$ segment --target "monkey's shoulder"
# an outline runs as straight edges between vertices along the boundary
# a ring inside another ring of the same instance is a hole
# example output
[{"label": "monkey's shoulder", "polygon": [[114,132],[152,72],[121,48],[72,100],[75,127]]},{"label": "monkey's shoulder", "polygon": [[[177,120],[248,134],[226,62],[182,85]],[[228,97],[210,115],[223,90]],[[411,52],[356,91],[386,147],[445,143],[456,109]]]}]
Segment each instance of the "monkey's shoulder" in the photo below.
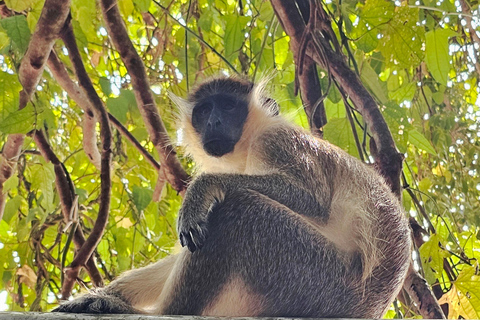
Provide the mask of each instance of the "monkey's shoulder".
[{"label": "monkey's shoulder", "polygon": [[293,163],[297,161],[303,162],[304,161],[321,164],[325,161],[332,162],[338,164],[345,162],[345,159],[352,161],[359,161],[338,147],[325,140],[319,138],[308,132],[304,129],[288,123],[281,123],[270,127],[262,133],[252,146],[255,153],[259,153],[271,160],[275,160],[276,163],[280,163],[284,160]]}]

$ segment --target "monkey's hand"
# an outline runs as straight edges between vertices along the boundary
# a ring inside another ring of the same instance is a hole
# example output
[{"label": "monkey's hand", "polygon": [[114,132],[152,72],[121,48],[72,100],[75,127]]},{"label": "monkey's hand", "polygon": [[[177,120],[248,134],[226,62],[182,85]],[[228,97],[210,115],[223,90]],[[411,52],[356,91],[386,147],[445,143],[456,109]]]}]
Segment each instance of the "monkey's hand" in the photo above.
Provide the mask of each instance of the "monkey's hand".
[{"label": "monkey's hand", "polygon": [[184,247],[185,246],[192,252],[202,248],[205,241],[208,235],[207,222],[208,214],[201,214],[193,207],[184,203],[183,207],[180,209],[178,223],[177,227],[181,245]]},{"label": "monkey's hand", "polygon": [[65,302],[51,312],[81,313],[100,314],[135,314],[142,313],[118,297],[104,294],[86,294],[73,300]]},{"label": "monkey's hand", "polygon": [[202,248],[208,236],[208,231],[207,224],[209,215],[216,204],[222,201],[224,194],[219,181],[214,176],[204,175],[198,178],[189,186],[182,207],[179,212],[179,216],[177,225],[177,229],[181,245],[186,247],[192,252]]}]

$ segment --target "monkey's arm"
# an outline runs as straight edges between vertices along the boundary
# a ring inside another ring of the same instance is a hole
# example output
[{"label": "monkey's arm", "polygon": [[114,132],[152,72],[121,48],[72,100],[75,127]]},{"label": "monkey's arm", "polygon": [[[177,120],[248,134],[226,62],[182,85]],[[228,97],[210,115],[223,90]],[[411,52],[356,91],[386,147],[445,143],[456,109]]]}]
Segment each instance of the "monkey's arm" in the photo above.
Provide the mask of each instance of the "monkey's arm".
[{"label": "monkey's arm", "polygon": [[142,313],[141,309],[152,305],[156,302],[162,291],[165,282],[171,272],[177,257],[176,255],[172,255],[146,267],[132,270],[123,274],[106,287],[84,295],[70,301],[64,303],[54,310],[54,312],[88,313],[105,314],[117,314]]},{"label": "monkey's arm", "polygon": [[[200,176],[192,183],[187,192],[181,209],[179,213],[178,232],[182,246],[187,246],[191,252],[202,247],[207,237],[207,225],[208,216],[216,204],[222,202],[225,194],[237,190],[246,189],[256,191],[287,207],[296,213],[317,218],[326,222],[330,208],[331,198],[328,186],[321,192],[315,192],[317,196],[310,190],[296,182],[294,178],[281,174],[259,175],[219,174],[212,175],[206,174]],[[318,194],[323,195],[320,200]]]}]

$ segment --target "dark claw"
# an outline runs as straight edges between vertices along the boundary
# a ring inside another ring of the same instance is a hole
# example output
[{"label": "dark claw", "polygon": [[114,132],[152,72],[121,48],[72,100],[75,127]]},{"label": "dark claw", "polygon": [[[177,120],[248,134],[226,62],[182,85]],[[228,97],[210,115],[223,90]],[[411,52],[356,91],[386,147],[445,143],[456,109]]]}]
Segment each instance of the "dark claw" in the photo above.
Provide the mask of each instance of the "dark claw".
[{"label": "dark claw", "polygon": [[188,233],[184,235],[187,240],[187,246],[188,248],[192,253],[196,251],[197,247],[195,243],[194,239],[191,232]]},{"label": "dark claw", "polygon": [[190,233],[181,232],[180,235],[180,242],[182,246],[182,247],[187,246],[188,250],[192,252],[196,251],[197,248],[194,242]]},{"label": "dark claw", "polygon": [[178,224],[178,231],[180,243],[183,247],[187,247],[189,251],[194,252],[201,249],[204,245],[208,236],[207,222],[202,219],[204,217],[196,217],[193,219],[187,219],[183,218],[182,212]]},{"label": "dark claw", "polygon": [[181,232],[180,235],[180,242],[183,248],[186,245],[189,251],[194,252],[198,249],[202,248],[206,240],[206,229],[204,228],[199,225],[194,229],[195,228],[190,228],[188,232]]},{"label": "dark claw", "polygon": [[182,234],[181,232],[179,237],[181,246],[184,247],[188,244],[187,243],[185,239],[185,237],[183,233]]}]

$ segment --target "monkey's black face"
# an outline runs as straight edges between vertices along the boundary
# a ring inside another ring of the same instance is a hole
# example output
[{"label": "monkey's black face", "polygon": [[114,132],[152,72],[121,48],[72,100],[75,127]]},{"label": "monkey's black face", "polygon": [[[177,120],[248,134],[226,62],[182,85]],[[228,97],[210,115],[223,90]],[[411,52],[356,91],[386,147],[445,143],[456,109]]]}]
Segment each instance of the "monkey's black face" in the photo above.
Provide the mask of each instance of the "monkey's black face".
[{"label": "monkey's black face", "polygon": [[248,114],[248,102],[230,94],[218,93],[202,99],[195,104],[192,114],[192,125],[201,137],[204,150],[210,155],[216,157],[220,157],[232,151],[242,135],[242,130]]}]

